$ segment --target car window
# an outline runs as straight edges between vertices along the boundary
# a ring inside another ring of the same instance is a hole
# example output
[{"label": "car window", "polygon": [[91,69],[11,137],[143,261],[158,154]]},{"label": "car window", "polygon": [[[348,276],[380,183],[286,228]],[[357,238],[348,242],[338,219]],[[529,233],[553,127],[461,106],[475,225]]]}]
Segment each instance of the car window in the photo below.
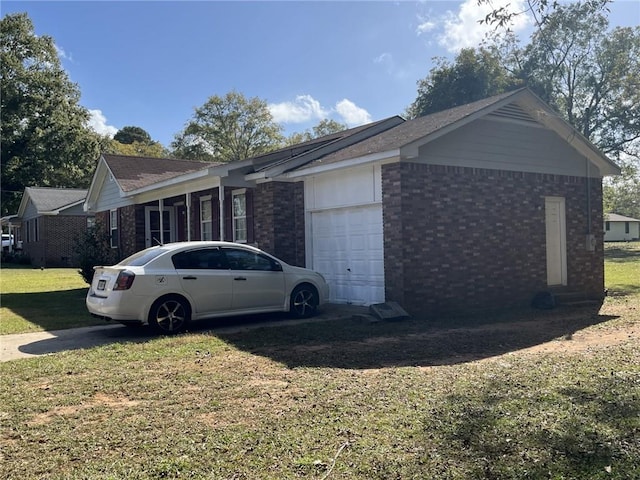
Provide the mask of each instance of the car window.
[{"label": "car window", "polygon": [[229,267],[233,270],[247,270],[270,271],[279,270],[277,263],[268,257],[261,254],[239,249],[223,249],[226,256]]},{"label": "car window", "polygon": [[200,249],[181,252],[172,256],[172,261],[176,269],[209,269],[224,270],[229,269],[225,256],[221,250],[217,248],[210,248],[206,249]]},{"label": "car window", "polygon": [[166,252],[168,250],[161,248],[153,248],[151,249],[143,250],[132,255],[119,262],[118,265],[123,266],[143,266],[152,260],[156,258]]}]

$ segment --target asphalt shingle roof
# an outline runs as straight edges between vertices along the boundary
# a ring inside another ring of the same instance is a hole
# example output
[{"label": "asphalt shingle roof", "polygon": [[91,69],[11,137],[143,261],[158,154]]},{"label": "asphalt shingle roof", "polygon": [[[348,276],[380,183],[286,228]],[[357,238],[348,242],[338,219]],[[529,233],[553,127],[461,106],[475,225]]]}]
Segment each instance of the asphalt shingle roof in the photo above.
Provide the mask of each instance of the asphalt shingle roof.
[{"label": "asphalt shingle roof", "polygon": [[108,154],[103,154],[106,163],[123,191],[128,192],[183,175],[206,169],[221,164],[215,163],[176,159],[125,156]]},{"label": "asphalt shingle roof", "polygon": [[27,187],[26,190],[32,203],[36,208],[38,212],[48,212],[58,210],[64,207],[83,201],[86,197],[87,193],[86,189],[55,188],[47,187]]},{"label": "asphalt shingle roof", "polygon": [[621,221],[628,222],[626,221],[633,222],[640,222],[640,220],[613,213],[608,213],[610,214],[605,214],[605,220],[608,221]]}]

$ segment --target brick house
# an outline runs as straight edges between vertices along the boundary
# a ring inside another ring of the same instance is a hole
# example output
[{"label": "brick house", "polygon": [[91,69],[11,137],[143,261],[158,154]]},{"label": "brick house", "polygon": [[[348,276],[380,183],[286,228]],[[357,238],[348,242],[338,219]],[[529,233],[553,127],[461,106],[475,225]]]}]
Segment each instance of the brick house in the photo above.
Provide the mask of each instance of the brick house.
[{"label": "brick house", "polygon": [[125,255],[157,241],[221,239],[252,243],[290,263],[319,270],[328,280],[333,302],[363,304],[397,300],[408,312],[443,313],[526,305],[537,292],[551,288],[578,291],[599,300],[604,292],[603,253],[602,176],[618,174],[619,168],[526,88],[409,121],[396,117],[239,162],[223,165],[188,162],[166,166],[174,160],[130,159],[105,155],[101,158],[84,206],[113,231],[113,245]]},{"label": "brick house", "polygon": [[32,265],[46,267],[72,266],[76,264],[74,257],[75,238],[93,223],[93,215],[84,211],[83,206],[88,190],[76,189],[36,187],[26,187],[17,214],[11,221],[15,227],[14,231],[18,242],[21,242],[22,253],[30,258]]}]

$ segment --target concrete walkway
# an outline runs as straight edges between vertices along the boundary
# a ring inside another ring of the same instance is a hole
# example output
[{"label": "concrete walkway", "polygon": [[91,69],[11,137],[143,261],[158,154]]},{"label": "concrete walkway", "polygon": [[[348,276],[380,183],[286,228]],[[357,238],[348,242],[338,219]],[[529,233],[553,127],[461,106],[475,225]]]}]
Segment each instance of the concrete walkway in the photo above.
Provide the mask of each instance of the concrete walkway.
[{"label": "concrete walkway", "polygon": [[[148,327],[127,327],[119,324],[105,323],[105,325],[50,331],[5,335],[0,336],[0,362],[98,346],[111,343],[134,342],[146,341],[158,337]],[[330,304],[323,307],[320,314],[309,319],[294,320],[287,318],[286,314],[270,314],[197,321],[191,324],[191,331],[196,332],[230,333],[266,327],[272,327],[301,324],[301,323],[334,320],[342,318],[348,319],[354,316],[366,316],[368,311],[366,307],[359,306]]]}]

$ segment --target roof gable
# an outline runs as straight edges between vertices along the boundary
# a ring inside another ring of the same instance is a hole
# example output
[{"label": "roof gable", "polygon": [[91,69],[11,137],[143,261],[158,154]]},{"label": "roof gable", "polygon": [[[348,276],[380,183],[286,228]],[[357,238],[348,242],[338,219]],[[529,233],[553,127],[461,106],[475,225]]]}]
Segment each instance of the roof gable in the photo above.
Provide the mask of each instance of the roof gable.
[{"label": "roof gable", "polygon": [[50,188],[52,187],[26,187],[18,212],[19,217],[23,215],[29,203],[31,203],[39,214],[53,214],[58,213],[66,209],[77,205],[81,203],[85,200],[87,193],[87,189]]},{"label": "roof gable", "polygon": [[407,121],[381,133],[316,160],[302,168],[313,168],[375,155],[379,156],[385,154],[406,158],[416,157],[420,147],[446,134],[480,118],[502,119],[553,130],[575,149],[585,156],[600,169],[603,174],[620,174],[619,168],[590,142],[554,112],[541,100],[526,88],[506,93]]}]

